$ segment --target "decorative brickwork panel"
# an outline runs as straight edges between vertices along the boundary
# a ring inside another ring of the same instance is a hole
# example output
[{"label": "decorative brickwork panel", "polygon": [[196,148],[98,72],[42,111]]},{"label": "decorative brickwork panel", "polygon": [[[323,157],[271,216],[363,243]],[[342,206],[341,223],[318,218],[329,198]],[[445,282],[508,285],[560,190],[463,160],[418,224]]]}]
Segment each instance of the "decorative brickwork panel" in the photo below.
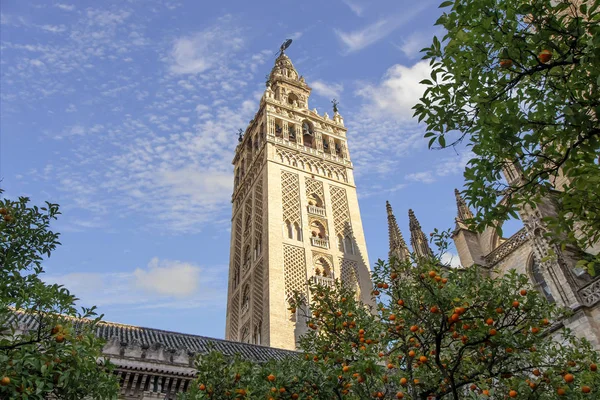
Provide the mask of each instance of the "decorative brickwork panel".
[{"label": "decorative brickwork panel", "polygon": [[306,178],[305,182],[306,190],[306,194],[307,198],[311,196],[313,194],[317,195],[323,202],[324,200],[324,194],[323,183],[314,179],[308,178]]},{"label": "decorative brickwork panel", "polygon": [[250,337],[251,333],[250,328],[250,321],[247,321],[242,327],[240,331],[240,336],[239,340],[242,342],[246,343],[250,343]]},{"label": "decorative brickwork panel", "polygon": [[347,182],[346,169],[345,167],[341,166],[299,153],[292,152],[277,148],[276,151],[277,159],[282,163],[314,174],[319,175],[342,182]]},{"label": "decorative brickwork panel", "polygon": [[236,340],[238,336],[239,318],[239,292],[233,296],[230,304],[230,308],[229,312],[230,318],[229,325],[230,329],[229,336],[232,340]]},{"label": "decorative brickwork panel", "polygon": [[263,304],[263,264],[261,260],[254,268],[254,272],[253,275],[254,279],[252,280],[253,284],[253,318],[255,325],[262,320]]},{"label": "decorative brickwork panel", "polygon": [[522,228],[490,253],[486,257],[485,255],[485,260],[488,264],[488,266],[493,266],[499,262],[507,256],[515,251],[516,249],[529,240],[529,234],[526,228]]},{"label": "decorative brickwork panel", "polygon": [[284,256],[284,265],[285,287],[285,292],[286,300],[290,298],[295,291],[306,293],[307,276],[306,267],[305,252],[303,248],[283,244]]},{"label": "decorative brickwork panel", "polygon": [[281,172],[282,187],[283,222],[288,221],[292,224],[296,223],[301,226],[300,192],[299,185],[299,175],[284,171]]},{"label": "decorative brickwork panel", "polygon": [[330,193],[332,205],[334,221],[334,227],[336,235],[341,235],[344,237],[351,234],[350,215],[346,193],[346,190],[342,188],[334,186],[330,186]]},{"label": "decorative brickwork panel", "polygon": [[251,237],[252,219],[252,208],[253,210],[252,201],[252,195],[251,193],[245,201],[244,214],[244,236],[243,240],[244,242],[248,241]]},{"label": "decorative brickwork panel", "polygon": [[353,290],[357,290],[358,286],[358,277],[357,266],[356,262],[348,259],[339,258],[339,261],[341,273],[341,279],[344,284],[349,288]]},{"label": "decorative brickwork panel", "polygon": [[[233,282],[232,289],[238,286],[240,277],[239,275],[242,258],[242,231],[243,227],[242,220],[242,212],[239,212],[235,220],[235,235],[234,270]],[[238,273],[236,277],[236,272]]]},{"label": "decorative brickwork panel", "polygon": [[254,197],[254,232],[255,244],[254,248],[257,252],[259,257],[262,251],[263,225],[263,180],[261,176],[256,183]]},{"label": "decorative brickwork panel", "polygon": [[579,293],[582,299],[582,303],[587,306],[591,307],[600,301],[600,279],[597,279],[581,289],[580,289]]}]

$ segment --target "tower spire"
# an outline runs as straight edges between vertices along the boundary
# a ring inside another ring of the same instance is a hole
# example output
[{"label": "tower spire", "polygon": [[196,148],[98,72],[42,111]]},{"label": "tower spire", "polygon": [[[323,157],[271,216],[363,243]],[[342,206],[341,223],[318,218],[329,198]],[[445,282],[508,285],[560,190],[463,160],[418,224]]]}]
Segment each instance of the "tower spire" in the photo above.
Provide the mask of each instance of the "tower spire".
[{"label": "tower spire", "polygon": [[400,230],[390,204],[387,200],[386,202],[386,206],[388,222],[389,238],[389,258],[395,258],[400,261],[408,260],[409,254],[409,250]]},{"label": "tower spire", "polygon": [[411,245],[416,255],[420,257],[432,256],[434,254],[430,248],[426,237],[422,230],[420,225],[412,209],[409,209],[409,225],[411,233]]},{"label": "tower spire", "polygon": [[459,190],[455,188],[455,193],[457,208],[457,216],[456,220],[457,224],[457,228],[467,228],[464,221],[473,218],[473,214],[460,194]]}]

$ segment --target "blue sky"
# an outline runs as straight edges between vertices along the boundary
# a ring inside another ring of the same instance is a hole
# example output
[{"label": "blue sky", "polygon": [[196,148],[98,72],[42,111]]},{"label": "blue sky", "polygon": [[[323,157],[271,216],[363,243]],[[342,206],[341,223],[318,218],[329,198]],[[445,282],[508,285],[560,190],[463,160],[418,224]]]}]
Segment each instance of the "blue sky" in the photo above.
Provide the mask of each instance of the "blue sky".
[{"label": "blue sky", "polygon": [[239,128],[245,128],[255,112],[277,49],[285,38],[295,39],[287,53],[313,90],[308,107],[331,113],[331,99],[336,96],[346,123],[371,265],[388,254],[385,200],[391,201],[403,233],[408,240],[407,209],[413,208],[426,233],[435,228],[451,228],[456,214],[453,188],[462,186],[462,170],[470,154],[464,150],[428,151],[423,126],[411,121],[411,109],[421,92],[418,82],[429,74],[428,64],[420,60],[418,50],[428,44],[436,31],[433,24],[439,15],[438,2],[397,0],[257,1],[29,1],[2,1],[1,20],[1,119],[0,176],[6,197],[29,196],[38,204],[46,200],[60,204],[63,214],[52,228],[62,233],[60,249],[46,262],[48,280],[66,284],[86,305],[97,304],[107,320],[217,337],[224,337],[232,187],[232,159]]}]

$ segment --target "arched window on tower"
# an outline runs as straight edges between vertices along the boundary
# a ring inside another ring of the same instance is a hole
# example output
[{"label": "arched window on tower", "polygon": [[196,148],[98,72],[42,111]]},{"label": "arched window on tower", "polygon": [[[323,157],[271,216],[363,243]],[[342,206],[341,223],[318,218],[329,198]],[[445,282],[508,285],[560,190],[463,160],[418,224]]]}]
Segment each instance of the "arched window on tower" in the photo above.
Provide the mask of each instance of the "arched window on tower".
[{"label": "arched window on tower", "polygon": [[353,254],[354,254],[354,248],[352,239],[350,235],[347,235],[344,239],[344,245],[346,253]]},{"label": "arched window on tower", "polygon": [[244,315],[247,311],[248,313],[250,302],[250,287],[247,283],[243,288],[242,293],[242,303],[241,307],[242,315]]},{"label": "arched window on tower", "polygon": [[544,295],[548,302],[553,303],[555,302],[549,287],[541,271],[540,266],[538,262],[532,254],[530,257],[529,268],[530,276],[533,282],[534,287],[541,293]]},{"label": "arched window on tower", "polygon": [[298,97],[297,95],[293,93],[289,93],[288,98],[288,103],[289,105],[298,106],[299,102],[298,101]]},{"label": "arched window on tower", "polygon": [[343,238],[341,234],[338,234],[337,237],[338,246],[338,250],[341,252],[345,252],[344,247],[344,242]]},{"label": "arched window on tower", "polygon": [[298,223],[296,221],[294,224],[294,229],[295,239],[299,241],[302,241],[302,234],[301,229]]},{"label": "arched window on tower", "polygon": [[249,245],[245,247],[244,258],[243,272],[245,273],[249,269],[251,262],[251,250]]},{"label": "arched window on tower", "polygon": [[284,226],[285,231],[284,233],[289,239],[293,239],[293,229],[292,225],[289,220],[286,220]]},{"label": "arched window on tower", "polygon": [[325,258],[321,257],[315,262],[315,274],[317,275],[321,275],[325,277],[333,278],[333,271],[329,263]]},{"label": "arched window on tower", "polygon": [[255,239],[255,245],[254,249],[255,259],[256,259],[260,256],[262,249],[262,240],[260,236]]},{"label": "arched window on tower", "polygon": [[314,132],[312,124],[308,121],[304,120],[302,124],[302,128],[303,142],[305,147],[314,148]]}]

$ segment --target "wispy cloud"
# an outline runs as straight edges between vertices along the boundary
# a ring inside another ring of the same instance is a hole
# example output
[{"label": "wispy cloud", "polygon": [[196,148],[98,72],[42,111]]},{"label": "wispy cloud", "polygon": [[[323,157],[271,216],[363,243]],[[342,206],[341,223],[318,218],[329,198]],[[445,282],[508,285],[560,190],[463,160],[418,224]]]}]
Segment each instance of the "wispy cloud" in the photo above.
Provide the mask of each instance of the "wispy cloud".
[{"label": "wispy cloud", "polygon": [[174,41],[169,62],[169,68],[172,73],[179,74],[192,74],[201,73],[216,66],[224,57],[241,48],[243,41],[240,29],[233,24],[232,17],[228,15],[219,19],[213,26],[209,27],[202,31],[192,35],[179,38]]},{"label": "wispy cloud", "polygon": [[358,16],[362,16],[365,6],[359,3],[358,1],[354,0],[342,0],[343,3],[349,7],[352,12]]},{"label": "wispy cloud", "polygon": [[430,184],[428,183],[433,183],[435,180],[433,176],[432,175],[431,171],[424,171],[426,172],[411,173],[406,175],[405,178],[406,180],[416,182]]},{"label": "wispy cloud", "polygon": [[316,94],[328,98],[334,98],[334,97],[339,99],[342,92],[344,88],[342,84],[330,83],[326,83],[320,80],[311,81],[310,85]]},{"label": "wispy cloud", "polygon": [[344,51],[346,54],[355,52],[367,47],[377,42],[386,37],[396,30],[412,20],[417,15],[424,10],[427,5],[426,1],[415,4],[408,9],[404,9],[402,13],[382,18],[360,29],[350,32],[345,32],[338,29],[333,30],[344,47]]}]

